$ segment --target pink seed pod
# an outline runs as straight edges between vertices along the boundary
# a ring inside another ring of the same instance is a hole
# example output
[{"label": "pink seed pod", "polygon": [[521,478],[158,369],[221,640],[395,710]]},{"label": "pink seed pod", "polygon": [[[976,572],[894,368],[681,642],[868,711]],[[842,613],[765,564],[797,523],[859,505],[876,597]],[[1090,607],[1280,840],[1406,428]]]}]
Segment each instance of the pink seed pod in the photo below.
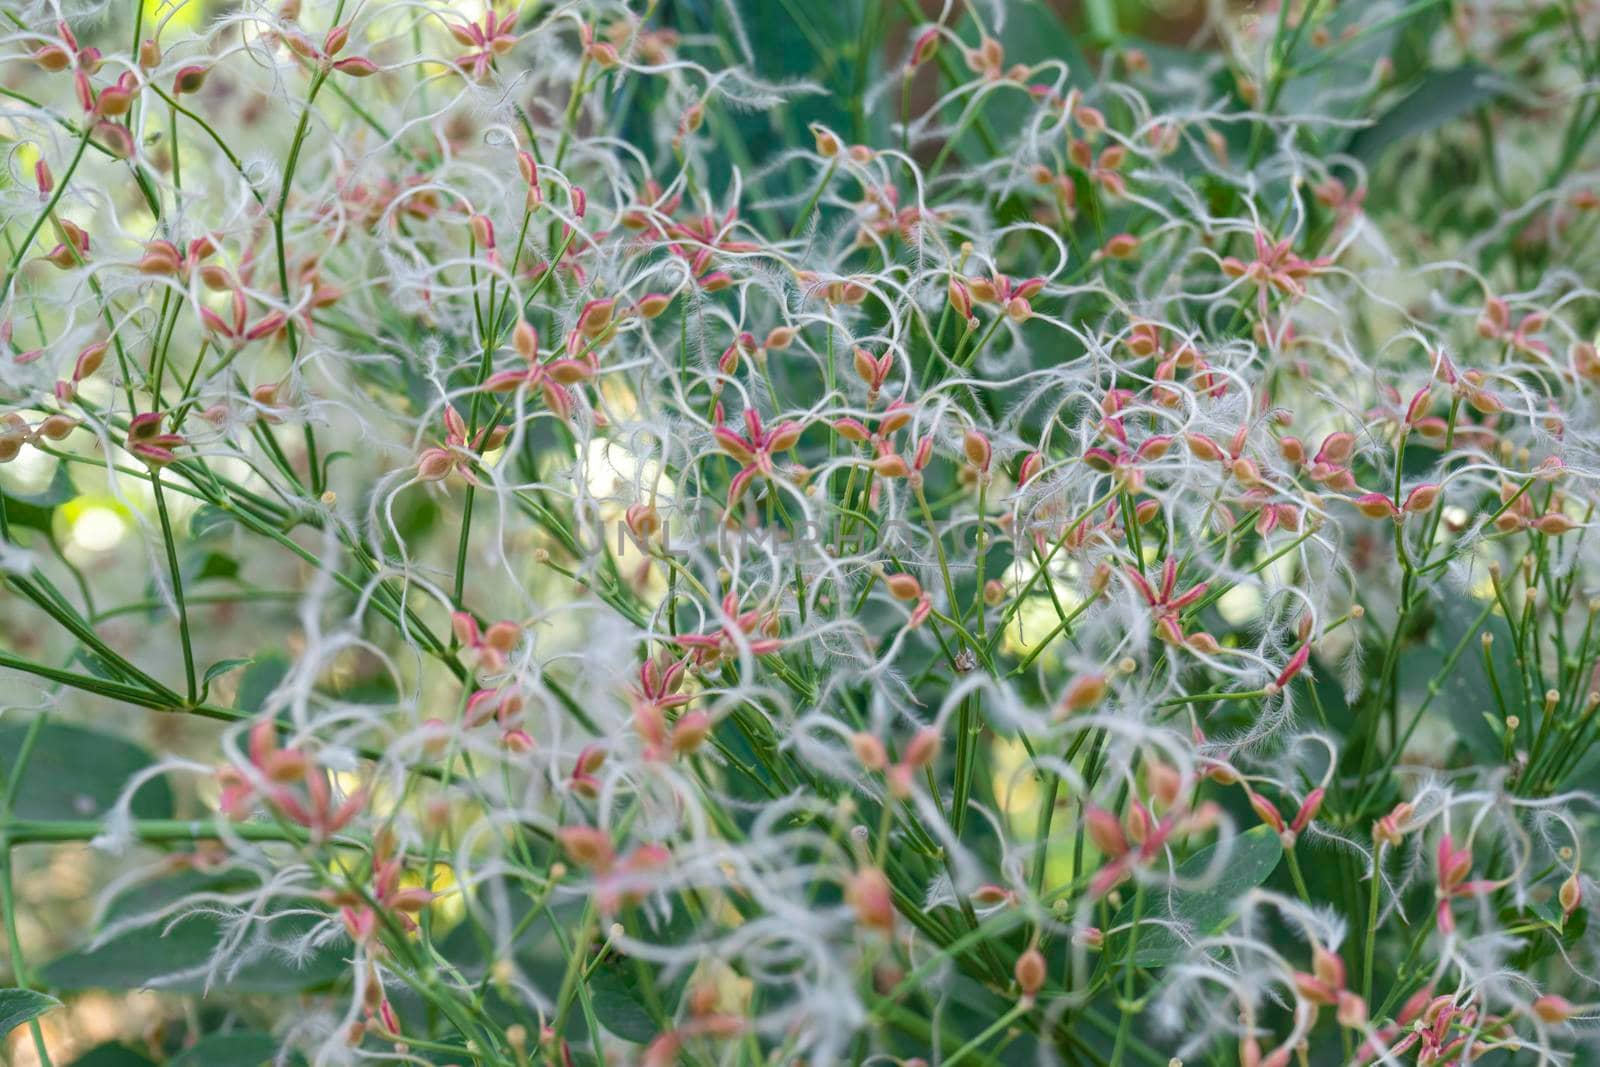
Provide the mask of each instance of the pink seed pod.
[{"label": "pink seed pod", "polygon": [[1109,473],[1116,469],[1117,463],[1115,455],[1103,448],[1089,448],[1082,454],[1082,461],[1093,470],[1102,473]]},{"label": "pink seed pod", "polygon": [[1114,814],[1102,808],[1090,806],[1085,814],[1085,831],[1098,850],[1107,857],[1114,859],[1119,858],[1129,852],[1129,845],[1120,822]]},{"label": "pink seed pod", "polygon": [[1369,492],[1355,498],[1349,502],[1365,517],[1377,519],[1384,518],[1397,519],[1401,514],[1389,497],[1381,493]]},{"label": "pink seed pod", "polygon": [[602,873],[611,867],[615,860],[615,852],[610,835],[603,829],[579,825],[560,828],[555,836],[570,861],[585,869]]},{"label": "pink seed pod", "polygon": [[643,503],[636,503],[629,506],[625,513],[625,522],[630,532],[638,542],[646,542],[655,536],[661,528],[661,521],[659,513],[654,507]]},{"label": "pink seed pod", "polygon": [[970,299],[987,304],[992,304],[999,300],[1002,289],[1008,290],[1010,286],[998,286],[990,279],[980,277],[970,279],[964,287],[970,295]]},{"label": "pink seed pod", "polygon": [[863,732],[857,732],[850,737],[850,746],[855,756],[865,770],[873,772],[881,771],[889,762],[884,744],[876,736]]},{"label": "pink seed pod", "polygon": [[1577,1008],[1566,998],[1553,994],[1546,994],[1535,999],[1530,1007],[1532,1014],[1541,1021],[1549,1025],[1558,1025],[1566,1022],[1577,1014]]},{"label": "pink seed pod", "polygon": [[1107,678],[1104,674],[1096,672],[1077,676],[1067,687],[1060,702],[1060,714],[1066,715],[1083,712],[1098,706],[1108,696],[1109,686]]},{"label": "pink seed pod", "polygon": [[1280,690],[1287,686],[1305,667],[1309,660],[1311,650],[1309,645],[1302,645],[1292,656],[1274,680],[1273,685]]},{"label": "pink seed pod", "polygon": [[608,298],[589,301],[581,311],[577,320],[577,332],[584,337],[594,339],[605,333],[614,321],[615,301]]},{"label": "pink seed pod", "polygon": [[1402,511],[1408,514],[1420,513],[1430,510],[1437,501],[1441,493],[1441,486],[1430,483],[1417,486],[1408,493],[1402,506]]},{"label": "pink seed pod", "polygon": [[1303,801],[1292,822],[1290,828],[1294,833],[1299,834],[1310,822],[1314,820],[1324,800],[1325,792],[1324,788],[1318,787],[1310,792]]},{"label": "pink seed pod", "polygon": [[1001,885],[991,883],[980,886],[972,892],[971,897],[973,903],[980,907],[993,907],[1014,904],[1016,899],[1016,894]]},{"label": "pink seed pod", "polygon": [[361,56],[352,56],[337,61],[331,66],[335,71],[355,78],[365,78],[379,73],[380,69],[377,64],[368,58]]},{"label": "pink seed pod", "polygon": [[879,418],[877,423],[879,436],[886,437],[891,435],[911,422],[913,411],[910,405],[898,400],[891,403]]},{"label": "pink seed pod", "polygon": [[858,420],[850,417],[843,417],[833,422],[832,427],[837,434],[846,440],[856,443],[861,443],[869,440],[871,435],[866,426]]},{"label": "pink seed pod", "polygon": [[182,67],[177,73],[174,80],[172,90],[174,96],[196,92],[203,86],[208,74],[208,68],[197,65]]},{"label": "pink seed pod", "polygon": [[74,383],[79,382],[93,375],[102,365],[109,346],[108,342],[99,342],[89,345],[80,351],[75,362],[72,378]]},{"label": "pink seed pod", "polygon": [[493,223],[487,216],[480,214],[473,214],[469,220],[469,224],[473,238],[478,246],[487,250],[495,250],[495,231]]},{"label": "pink seed pod", "polygon": [[1072,940],[1074,945],[1093,951],[1100,951],[1104,946],[1104,934],[1102,930],[1096,927],[1085,927],[1073,933]]},{"label": "pink seed pod", "polygon": [[936,55],[941,41],[940,27],[932,26],[922,32],[914,41],[909,62],[909,66],[914,68],[924,63]]},{"label": "pink seed pod", "polygon": [[1388,813],[1375,822],[1372,835],[1375,842],[1397,847],[1403,840],[1413,809],[1409,802],[1400,802]]},{"label": "pink seed pod", "polygon": [[1558,892],[1558,900],[1562,908],[1563,915],[1569,917],[1580,905],[1582,901],[1582,891],[1578,875],[1575,870],[1568,878],[1564,880]]},{"label": "pink seed pod", "polygon": [[1190,451],[1196,458],[1210,462],[1219,461],[1223,458],[1224,454],[1220,446],[1207,435],[1196,432],[1185,433],[1185,441]]},{"label": "pink seed pod", "polygon": [[41,198],[47,198],[54,188],[54,177],[48,164],[45,160],[41,159],[35,162],[34,170],[36,185]]},{"label": "pink seed pod", "polygon": [[843,149],[842,141],[830,130],[818,123],[812,123],[810,127],[818,155],[825,159],[832,159],[838,156]]},{"label": "pink seed pod", "polygon": [[8,412],[0,416],[0,463],[10,462],[19,455],[22,447],[27,442],[30,430],[22,416],[14,412]]},{"label": "pink seed pod", "polygon": [[892,452],[880,456],[873,460],[871,465],[878,476],[886,478],[905,478],[911,473],[911,468],[901,456]]},{"label": "pink seed pod", "polygon": [[902,762],[909,767],[920,769],[933,763],[938,756],[942,740],[939,730],[933,727],[924,727],[915,734],[905,748]]},{"label": "pink seed pod", "polygon": [[338,55],[348,43],[350,32],[348,25],[340,25],[330,28],[325,37],[322,46],[322,51],[326,56],[331,57]]},{"label": "pink seed pod", "polygon": [[853,348],[852,353],[853,368],[857,376],[870,386],[881,385],[881,380],[878,375],[878,359],[864,348],[858,346]]},{"label": "pink seed pod", "polygon": [[1322,1006],[1333,1005],[1337,1000],[1337,991],[1311,973],[1295,972],[1292,976],[1292,982],[1298,995],[1303,999],[1315,1005]]},{"label": "pink seed pod", "polygon": [[1018,988],[1025,997],[1033,997],[1043,986],[1047,977],[1047,964],[1043,954],[1035,947],[1031,946],[1018,957],[1014,967],[1014,975]]},{"label": "pink seed pod", "polygon": [[911,574],[898,573],[884,576],[884,582],[891,594],[897,599],[905,601],[914,601],[922,595],[920,584]]},{"label": "pink seed pod", "polygon": [[455,456],[444,448],[428,448],[419,455],[417,463],[417,477],[423,481],[439,481],[449,476],[456,466]]},{"label": "pink seed pod", "polygon": [[1100,251],[1104,257],[1117,260],[1125,260],[1133,258],[1138,252],[1140,243],[1138,238],[1132,234],[1122,233],[1111,237]]},{"label": "pink seed pod", "polygon": [[1145,777],[1153,799],[1163,807],[1169,808],[1177,804],[1184,786],[1184,776],[1175,768],[1160,759],[1153,758],[1146,761]]},{"label": "pink seed pod", "polygon": [[1485,339],[1496,339],[1508,331],[1509,327],[1510,314],[1507,302],[1502,298],[1491,296],[1486,298],[1477,326],[1478,334]]},{"label": "pink seed pod", "polygon": [[963,439],[963,450],[968,461],[981,472],[988,472],[992,457],[992,449],[988,438],[978,431],[970,428],[965,431]]},{"label": "pink seed pod", "polygon": [[672,295],[657,293],[649,293],[639,299],[636,305],[639,314],[648,319],[657,318],[667,310],[673,299]]},{"label": "pink seed pod", "polygon": [[891,886],[883,872],[873,867],[865,867],[850,875],[845,885],[845,899],[855,913],[858,922],[867,929],[885,934],[892,933],[895,923],[895,911]]},{"label": "pink seed pod", "polygon": [[1274,803],[1253,790],[1247,790],[1247,797],[1251,807],[1264,824],[1269,826],[1275,831],[1282,835],[1287,829],[1287,825]]},{"label": "pink seed pod", "polygon": [[521,149],[517,154],[519,172],[529,190],[528,199],[531,206],[539,203],[542,196],[540,182],[539,166],[536,158],[532,153]]},{"label": "pink seed pod", "polygon": [[57,413],[46,417],[36,428],[36,434],[52,441],[59,441],[63,439],[81,424],[79,420],[64,414]]},{"label": "pink seed pod", "polygon": [[1561,536],[1578,528],[1579,524],[1563,513],[1558,511],[1552,511],[1541,516],[1533,521],[1532,526],[1540,532],[1548,536]]},{"label": "pink seed pod", "polygon": [[704,711],[696,709],[684,713],[678,720],[673,729],[671,737],[673,751],[678,754],[687,754],[698,750],[710,734],[712,724],[709,715]]},{"label": "pink seed pod", "polygon": [[1365,1000],[1360,995],[1343,989],[1338,995],[1336,1007],[1336,1019],[1340,1026],[1351,1029],[1365,1028],[1368,1021],[1368,1007]]},{"label": "pink seed pod", "polygon": [[95,125],[95,136],[116,159],[128,159],[136,154],[137,147],[132,134],[127,128],[118,123],[102,120]]},{"label": "pink seed pod", "polygon": [[[585,50],[586,56],[602,70],[613,70],[620,66],[622,61],[620,54],[614,45],[605,41],[596,41],[589,44]],[[685,128],[691,131],[698,128],[698,120],[692,124],[686,119]],[[697,104],[690,108],[691,113],[698,111],[703,117],[703,106]]]},{"label": "pink seed pod", "polygon": [[34,63],[47,72],[56,73],[68,69],[72,62],[72,56],[65,48],[56,44],[47,44],[36,50],[31,57]]}]

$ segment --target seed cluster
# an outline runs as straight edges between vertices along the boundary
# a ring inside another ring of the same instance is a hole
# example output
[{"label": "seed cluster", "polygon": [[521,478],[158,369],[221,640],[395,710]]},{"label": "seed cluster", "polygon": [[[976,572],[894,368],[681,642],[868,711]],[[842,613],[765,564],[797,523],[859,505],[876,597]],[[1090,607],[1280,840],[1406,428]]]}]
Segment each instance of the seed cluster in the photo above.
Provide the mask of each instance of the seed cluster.
[{"label": "seed cluster", "polygon": [[[1595,1046],[1599,934],[1586,929],[1600,759],[1600,558],[1588,536],[1600,500],[1597,7],[1585,1],[1217,5],[1195,47],[1137,46],[1104,25],[1044,47],[1028,3],[865,4],[852,46],[820,50],[816,82],[763,77],[750,34],[769,18],[814,39],[834,16],[803,5],[479,2],[84,3],[0,1],[0,132],[10,148],[0,198],[0,658],[7,710],[34,740],[1,753],[0,849],[83,840],[122,858],[94,944],[205,915],[219,934],[202,959],[151,964],[139,984],[227,1001],[270,963],[299,1001],[236,1008],[283,1053],[326,1064],[1355,1064],[1576,1063]],[[89,817],[27,815],[29,747],[57,722],[94,724],[161,750]],[[0,867],[14,986],[61,989],[64,969],[23,953],[9,861]],[[50,1064],[51,1029],[35,1021],[15,1049]],[[153,818],[152,783],[178,800]]]}]

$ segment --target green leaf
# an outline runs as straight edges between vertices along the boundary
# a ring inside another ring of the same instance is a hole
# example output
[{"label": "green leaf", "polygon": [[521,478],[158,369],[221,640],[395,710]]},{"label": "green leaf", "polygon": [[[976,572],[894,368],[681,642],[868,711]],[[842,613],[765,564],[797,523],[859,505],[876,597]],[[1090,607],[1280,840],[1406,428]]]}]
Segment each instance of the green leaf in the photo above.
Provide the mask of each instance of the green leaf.
[{"label": "green leaf", "polygon": [[1370,166],[1390,146],[1431,131],[1495,99],[1505,91],[1506,85],[1497,75],[1480,66],[1470,64],[1430,74],[1417,89],[1392,107],[1371,126],[1357,131],[1352,137],[1348,147],[1349,153]]},{"label": "green leaf", "polygon": [[[205,967],[222,935],[221,921],[212,914],[192,913],[125,932],[95,948],[69,952],[44,965],[39,976],[50,987],[67,990],[157,988],[172,992],[201,993],[206,991]],[[330,984],[344,973],[346,966],[338,948],[325,948],[314,952],[302,967],[278,953],[261,955],[234,972],[225,971],[213,987],[218,992],[257,994],[290,993]],[[307,915],[291,915],[270,922],[272,940],[284,946],[308,931],[315,920]]]},{"label": "green leaf", "polygon": [[73,658],[75,662],[82,666],[91,674],[104,680],[113,681],[125,681],[124,677],[103,657],[98,653],[85,647],[80,646],[76,650]]},{"label": "green leaf", "polygon": [[[1219,847],[1227,849],[1221,869],[1204,888],[1175,889],[1168,893],[1146,893],[1145,922],[1141,929],[1134,962],[1143,967],[1166,965],[1178,959],[1187,951],[1188,940],[1211,936],[1225,929],[1234,919],[1237,900],[1247,891],[1263,884],[1280,862],[1283,847],[1276,833],[1268,826],[1257,826],[1224,845],[1209,845],[1179,865],[1175,874],[1179,882],[1194,883],[1206,877],[1218,857]],[[1112,926],[1124,926],[1133,922],[1134,908],[1131,899],[1117,914]],[[1109,947],[1105,959],[1121,959],[1122,949]],[[1128,934],[1119,934],[1110,940],[1125,942]],[[1188,936],[1179,936],[1179,928]]]},{"label": "green leaf", "polygon": [[198,540],[226,529],[234,520],[227,511],[210,504],[204,504],[191,515],[189,526],[190,538]]},{"label": "green leaf", "polygon": [[17,988],[0,989],[0,1038],[4,1037],[20,1026],[41,1015],[52,1008],[60,1005],[58,999],[36,991]]},{"label": "green leaf", "polygon": [[[1515,715],[1529,721],[1512,634],[1502,614],[1492,613],[1478,629],[1493,635],[1490,653],[1505,705],[1504,711],[1498,706],[1485,667],[1478,633],[1468,634],[1468,629],[1480,616],[1484,603],[1461,594],[1445,594],[1436,603],[1424,640],[1406,650],[1400,659],[1399,674],[1402,710],[1411,712],[1427,699],[1427,686],[1437,678],[1439,689],[1430,706],[1429,718],[1460,741],[1475,760],[1499,764],[1503,757],[1502,723],[1505,715]],[[1442,671],[1448,656],[1465,637],[1470,641],[1449,672]],[[1426,738],[1427,722],[1418,730],[1418,737]]]},{"label": "green leaf", "polygon": [[242,893],[259,886],[259,879],[243,871],[231,870],[217,872],[185,871],[137,883],[122,891],[106,906],[102,919],[106,924],[142,916],[152,916],[187,897],[202,893]]},{"label": "green leaf", "polygon": [[267,698],[287,674],[289,664],[285,657],[277,653],[269,653],[256,657],[240,681],[235,707],[247,711],[261,711]]},{"label": "green leaf", "polygon": [[223,659],[212,664],[203,673],[203,683],[202,700],[211,683],[216,679],[241,667],[245,667],[255,662],[252,657]]},{"label": "green leaf", "polygon": [[[168,1062],[170,1067],[260,1067],[274,1062],[280,1048],[278,1041],[268,1033],[252,1032],[215,1034],[204,1037]],[[291,1064],[304,1062],[297,1056],[290,1059]]]},{"label": "green leaf", "polygon": [[214,578],[232,579],[238,576],[240,569],[240,563],[232,557],[218,551],[208,551],[197,559],[192,558],[189,562],[191,575],[196,582]]},{"label": "green leaf", "polygon": [[[41,727],[23,770],[15,808],[18,818],[44,820],[81,820],[101,817],[112,808],[129,778],[155,762],[146,751],[128,740],[75,725],[50,723]],[[165,777],[158,777],[144,783],[132,800],[131,813],[135,818],[160,819],[174,816],[172,789]],[[30,727],[25,723],[0,725],[0,767],[11,770]]]},{"label": "green leaf", "polygon": [[[616,1036],[637,1044],[647,1044],[656,1037],[660,1029],[648,1006],[641,982],[641,970],[654,978],[655,970],[647,964],[642,967],[633,959],[613,956],[599,963],[590,974],[589,990],[596,1017],[605,1028]],[[685,972],[669,987],[658,982],[654,984],[655,993],[664,1012],[670,1019],[689,976]]]},{"label": "green leaf", "polygon": [[59,463],[49,485],[39,493],[27,494],[0,489],[0,497],[3,501],[8,525],[25,527],[41,531],[48,536],[52,531],[53,515],[55,508],[78,495],[65,463]]},{"label": "green leaf", "polygon": [[73,1062],[69,1067],[154,1067],[153,1061],[121,1044],[115,1042],[98,1045]]}]

